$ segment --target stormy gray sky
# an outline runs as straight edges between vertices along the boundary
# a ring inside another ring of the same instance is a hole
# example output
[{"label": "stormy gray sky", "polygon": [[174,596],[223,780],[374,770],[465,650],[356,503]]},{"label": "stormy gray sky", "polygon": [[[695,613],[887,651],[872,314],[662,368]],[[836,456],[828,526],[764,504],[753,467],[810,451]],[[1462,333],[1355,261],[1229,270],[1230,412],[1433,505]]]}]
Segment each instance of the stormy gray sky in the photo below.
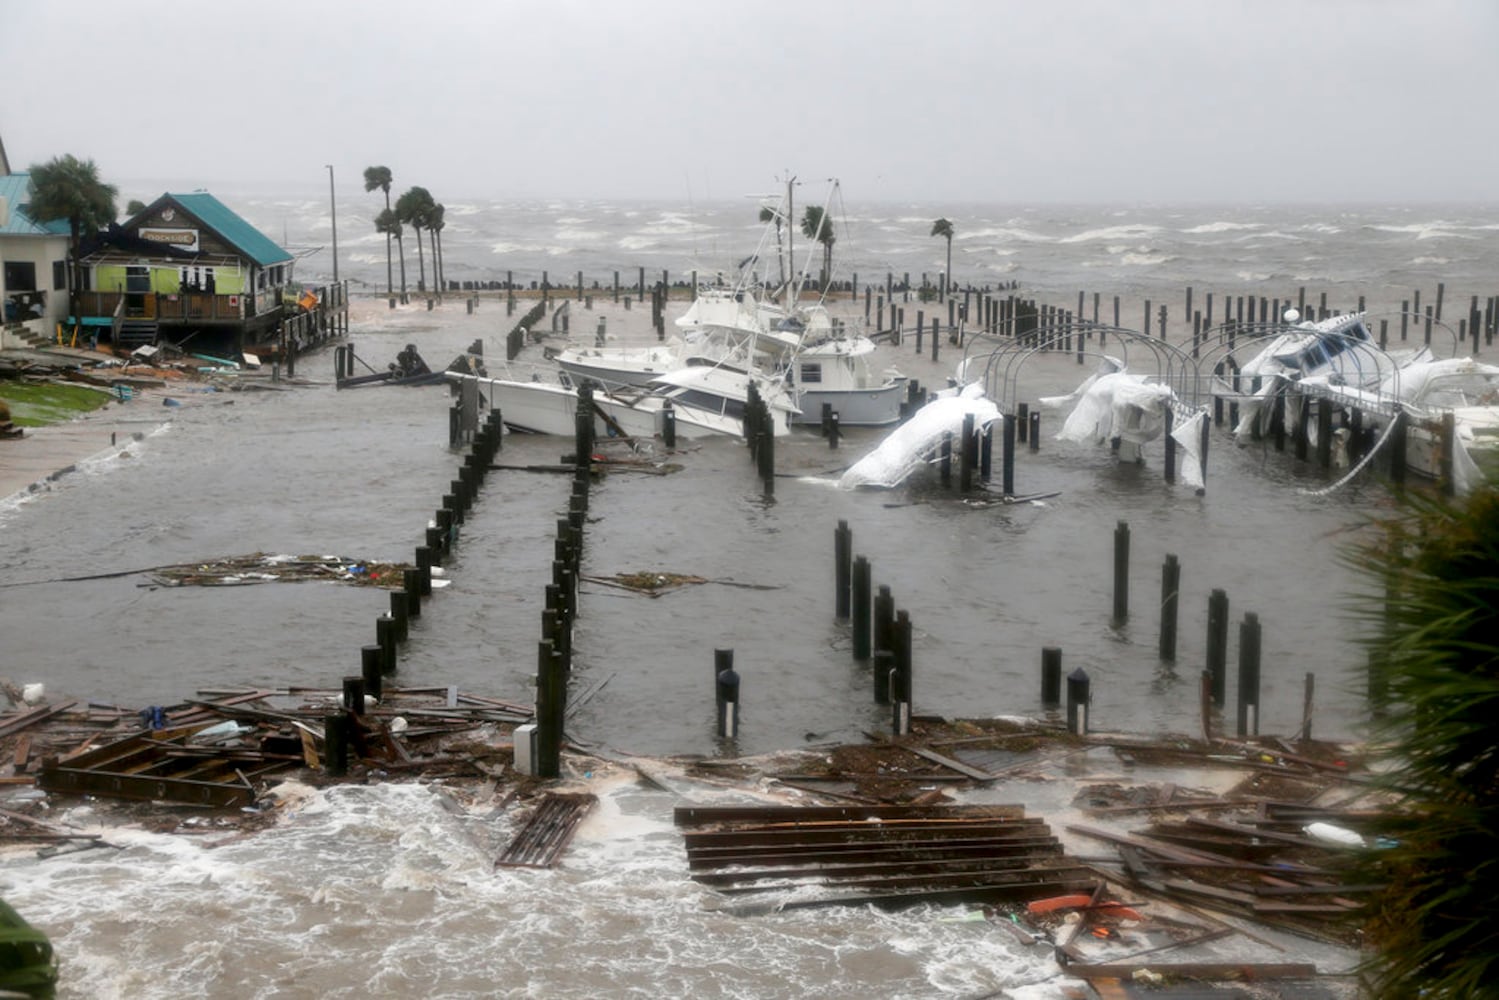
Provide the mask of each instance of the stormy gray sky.
[{"label": "stormy gray sky", "polygon": [[1023,202],[1495,201],[1499,196],[1499,143],[1492,126],[1499,97],[1499,0],[758,0],[742,4],[702,0],[259,0],[254,5],[148,0],[5,0],[0,50],[0,134],[15,170],[66,152],[93,159],[124,195],[138,180],[198,187],[314,187],[333,163],[340,189],[357,187],[364,166],[389,165],[399,190],[416,183],[448,196],[727,198],[767,190],[785,169],[807,179],[834,176],[857,198]]}]

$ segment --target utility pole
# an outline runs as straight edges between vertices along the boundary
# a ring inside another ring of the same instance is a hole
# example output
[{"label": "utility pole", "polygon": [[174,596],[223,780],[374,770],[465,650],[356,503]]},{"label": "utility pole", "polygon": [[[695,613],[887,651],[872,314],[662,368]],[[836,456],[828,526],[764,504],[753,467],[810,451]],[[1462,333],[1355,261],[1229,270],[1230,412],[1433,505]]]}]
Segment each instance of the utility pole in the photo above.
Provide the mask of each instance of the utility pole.
[{"label": "utility pole", "polygon": [[330,204],[332,231],[333,277],[333,283],[338,285],[338,256],[336,218],[336,198],[334,188],[334,172],[332,164],[327,164],[326,168],[329,174],[330,190]]}]

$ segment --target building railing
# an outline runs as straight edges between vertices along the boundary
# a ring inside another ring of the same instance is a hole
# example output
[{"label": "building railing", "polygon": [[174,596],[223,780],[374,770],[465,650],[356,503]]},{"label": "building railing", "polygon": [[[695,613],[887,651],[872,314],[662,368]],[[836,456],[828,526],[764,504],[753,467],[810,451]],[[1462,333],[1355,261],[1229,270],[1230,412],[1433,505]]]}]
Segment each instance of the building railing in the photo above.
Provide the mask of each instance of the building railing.
[{"label": "building railing", "polygon": [[[86,316],[111,316],[123,304],[123,317],[128,320],[153,320],[160,323],[239,322],[257,315],[253,296],[241,294],[222,294],[192,291],[177,293],[145,293],[85,291],[81,295],[80,312]],[[280,302],[279,295],[274,295],[268,301]]]}]

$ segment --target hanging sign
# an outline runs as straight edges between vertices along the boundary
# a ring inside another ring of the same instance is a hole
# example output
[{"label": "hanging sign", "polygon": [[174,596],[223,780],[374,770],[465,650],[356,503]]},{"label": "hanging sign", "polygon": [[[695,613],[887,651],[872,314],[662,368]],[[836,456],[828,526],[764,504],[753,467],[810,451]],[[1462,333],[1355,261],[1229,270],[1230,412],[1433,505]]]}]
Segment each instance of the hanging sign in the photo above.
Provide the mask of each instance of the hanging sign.
[{"label": "hanging sign", "polygon": [[153,242],[164,243],[178,249],[193,252],[197,252],[199,248],[199,231],[195,229],[171,228],[143,228],[138,231],[140,238]]}]

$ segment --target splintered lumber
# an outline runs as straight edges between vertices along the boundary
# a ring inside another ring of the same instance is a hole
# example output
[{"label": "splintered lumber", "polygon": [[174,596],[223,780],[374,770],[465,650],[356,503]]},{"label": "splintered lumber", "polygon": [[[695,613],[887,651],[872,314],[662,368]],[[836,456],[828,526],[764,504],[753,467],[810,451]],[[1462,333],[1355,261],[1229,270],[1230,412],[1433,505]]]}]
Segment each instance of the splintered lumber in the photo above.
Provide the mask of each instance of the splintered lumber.
[{"label": "splintered lumber", "polygon": [[997,780],[997,775],[974,767],[926,748],[913,746],[906,749],[925,759],[957,772],[980,783],[989,783]]},{"label": "splintered lumber", "polygon": [[[683,832],[691,878],[727,895],[798,891],[785,907],[876,904],[895,908],[920,902],[973,901],[1024,901],[1091,885],[1087,871],[1065,858],[1059,842],[1040,818],[1025,817],[1019,806],[851,805],[803,807],[678,807],[675,820]],[[801,891],[810,885],[827,891],[810,899]]]},{"label": "splintered lumber", "polygon": [[[1258,963],[1197,962],[1193,963],[1149,964],[1148,969],[1171,980],[1192,979],[1211,981],[1257,982],[1281,979],[1312,979],[1318,976],[1316,966],[1306,963]],[[1130,963],[1116,963],[1096,964],[1072,963],[1067,966],[1067,974],[1085,979],[1118,979],[1129,980],[1136,970],[1146,966]]]},{"label": "splintered lumber", "polygon": [[189,747],[185,741],[202,726],[143,733],[77,754],[51,766],[43,767],[38,776],[38,786],[49,792],[96,795],[108,798],[167,801],[187,805],[218,807],[251,805],[255,797],[251,778],[300,763],[300,758],[237,747]]},{"label": "splintered lumber", "polygon": [[47,719],[70,710],[78,704],[76,701],[67,701],[54,705],[45,705],[26,711],[14,713],[0,721],[0,738],[6,737]]},{"label": "splintered lumber", "polygon": [[555,865],[580,824],[595,803],[597,797],[586,793],[547,793],[532,813],[525,825],[511,840],[495,863],[495,867],[523,867],[548,868]]}]

